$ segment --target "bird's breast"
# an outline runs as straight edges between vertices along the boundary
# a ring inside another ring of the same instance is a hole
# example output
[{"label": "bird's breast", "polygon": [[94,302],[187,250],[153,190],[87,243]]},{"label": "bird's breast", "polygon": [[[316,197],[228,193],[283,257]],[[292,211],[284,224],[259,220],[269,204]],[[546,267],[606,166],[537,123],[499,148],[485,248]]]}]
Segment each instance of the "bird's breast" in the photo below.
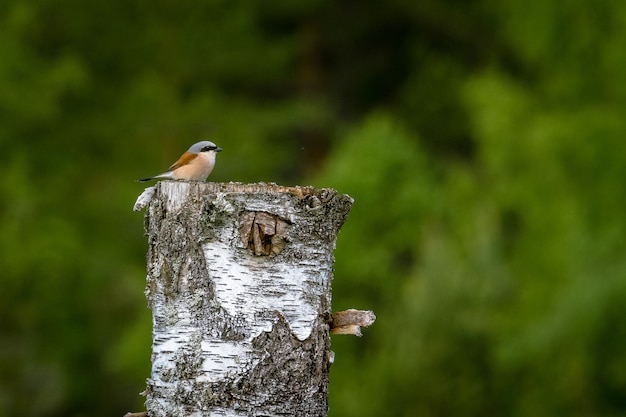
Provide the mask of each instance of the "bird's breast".
[{"label": "bird's breast", "polygon": [[194,160],[189,163],[174,170],[173,173],[175,179],[199,181],[205,181],[208,176],[214,167],[215,159],[201,153]]}]

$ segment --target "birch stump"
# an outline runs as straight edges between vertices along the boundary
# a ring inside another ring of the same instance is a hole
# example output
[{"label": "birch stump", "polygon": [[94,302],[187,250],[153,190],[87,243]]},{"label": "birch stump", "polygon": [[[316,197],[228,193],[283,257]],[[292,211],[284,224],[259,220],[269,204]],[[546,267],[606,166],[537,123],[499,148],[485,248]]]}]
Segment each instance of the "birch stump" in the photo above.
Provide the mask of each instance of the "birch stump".
[{"label": "birch stump", "polygon": [[331,360],[329,329],[333,256],[337,232],[344,222],[353,201],[349,196],[337,194],[334,190],[305,187],[282,187],[274,184],[196,183],[162,181],[156,185],[155,194],[148,206],[145,226],[149,242],[146,296],[153,313],[152,371],[145,394],[148,415],[152,417],[215,416],[327,416],[328,371]]}]

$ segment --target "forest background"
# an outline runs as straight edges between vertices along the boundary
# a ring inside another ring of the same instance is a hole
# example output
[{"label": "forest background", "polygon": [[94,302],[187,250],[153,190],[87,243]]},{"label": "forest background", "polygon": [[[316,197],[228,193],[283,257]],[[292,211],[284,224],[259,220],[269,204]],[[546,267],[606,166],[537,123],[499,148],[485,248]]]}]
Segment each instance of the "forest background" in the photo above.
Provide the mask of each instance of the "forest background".
[{"label": "forest background", "polygon": [[144,296],[146,244],[142,216],[131,208],[142,187],[133,180],[162,171],[193,142],[209,138],[223,148],[210,181],[272,182],[335,188],[356,200],[337,241],[333,307],[373,309],[379,318],[362,338],[332,337],[336,360],[331,370],[330,416],[626,416],[626,2],[619,0],[437,0],[341,1],[41,0],[4,0],[0,6],[0,147],[3,169],[0,179],[0,416],[116,416],[142,408],[141,392],[149,375],[151,320]]}]

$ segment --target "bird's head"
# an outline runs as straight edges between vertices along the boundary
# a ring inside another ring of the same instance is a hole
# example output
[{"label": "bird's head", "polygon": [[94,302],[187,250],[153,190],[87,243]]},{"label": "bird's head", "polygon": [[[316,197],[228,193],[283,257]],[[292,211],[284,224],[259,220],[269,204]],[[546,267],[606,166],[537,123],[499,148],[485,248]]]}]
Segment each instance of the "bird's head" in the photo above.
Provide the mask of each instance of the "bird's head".
[{"label": "bird's head", "polygon": [[213,153],[220,152],[223,150],[212,142],[208,141],[202,141],[192,145],[189,149],[188,152],[196,154],[205,153]]}]

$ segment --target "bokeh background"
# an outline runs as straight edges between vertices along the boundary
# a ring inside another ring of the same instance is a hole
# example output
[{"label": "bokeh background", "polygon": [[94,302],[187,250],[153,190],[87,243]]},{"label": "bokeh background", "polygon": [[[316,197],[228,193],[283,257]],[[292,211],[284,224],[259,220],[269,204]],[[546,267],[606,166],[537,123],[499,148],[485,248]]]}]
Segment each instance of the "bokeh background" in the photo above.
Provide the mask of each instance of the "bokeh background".
[{"label": "bokeh background", "polygon": [[131,212],[142,186],[133,180],[162,171],[193,142],[209,138],[225,149],[210,180],[330,186],[356,199],[337,243],[333,309],[373,309],[379,318],[363,337],[332,337],[337,359],[331,370],[330,416],[626,416],[626,3],[621,0],[387,0],[228,1],[208,0],[4,0],[0,5],[0,345],[0,416],[118,416],[143,409],[142,391],[149,373],[151,323],[143,293],[146,249],[142,213]]}]

